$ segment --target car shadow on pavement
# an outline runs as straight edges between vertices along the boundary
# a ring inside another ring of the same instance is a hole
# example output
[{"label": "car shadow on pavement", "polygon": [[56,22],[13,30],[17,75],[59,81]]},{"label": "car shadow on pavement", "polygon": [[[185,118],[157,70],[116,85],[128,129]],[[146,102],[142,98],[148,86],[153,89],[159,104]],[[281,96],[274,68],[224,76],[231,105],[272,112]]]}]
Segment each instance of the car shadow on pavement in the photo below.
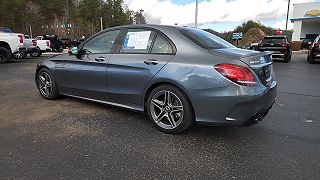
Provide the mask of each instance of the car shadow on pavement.
[{"label": "car shadow on pavement", "polygon": [[[145,132],[146,129],[148,129],[149,133],[161,133],[155,127],[151,121],[144,112],[137,111],[119,107],[100,103],[96,102],[79,99],[71,97],[62,96],[62,99],[85,104],[91,106],[95,108],[102,108],[109,113],[109,110],[113,114],[117,113],[117,116],[123,117],[120,123],[127,123],[134,126],[135,124],[143,127],[141,130]],[[243,131],[250,129],[250,127],[242,126],[212,126],[194,125],[181,134],[175,135],[169,135],[171,136],[194,137],[205,137],[209,139],[212,138],[217,138],[228,139],[232,137],[232,140],[236,140],[239,135]],[[101,125],[104,126],[103,121]],[[139,131],[139,128],[135,129]],[[140,132],[135,132],[138,133]]]}]

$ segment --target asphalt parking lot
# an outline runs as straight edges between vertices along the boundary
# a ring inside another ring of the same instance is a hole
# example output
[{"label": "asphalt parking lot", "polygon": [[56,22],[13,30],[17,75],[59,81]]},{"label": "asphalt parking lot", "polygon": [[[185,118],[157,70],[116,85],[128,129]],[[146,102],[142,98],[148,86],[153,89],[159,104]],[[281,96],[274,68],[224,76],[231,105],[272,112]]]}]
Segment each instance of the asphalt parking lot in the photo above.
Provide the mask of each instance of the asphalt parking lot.
[{"label": "asphalt parking lot", "polygon": [[106,105],[66,97],[53,101],[48,101],[41,98],[34,84],[34,74],[36,63],[42,58],[34,59],[30,58],[22,61],[15,61],[0,65],[0,179],[196,179],[320,179],[320,64],[308,64],[306,60],[306,54],[294,54],[291,63],[275,62],[274,67],[278,82],[278,97],[274,106],[263,122],[251,127],[211,127],[197,126],[180,135],[168,135],[157,131],[143,114]]}]

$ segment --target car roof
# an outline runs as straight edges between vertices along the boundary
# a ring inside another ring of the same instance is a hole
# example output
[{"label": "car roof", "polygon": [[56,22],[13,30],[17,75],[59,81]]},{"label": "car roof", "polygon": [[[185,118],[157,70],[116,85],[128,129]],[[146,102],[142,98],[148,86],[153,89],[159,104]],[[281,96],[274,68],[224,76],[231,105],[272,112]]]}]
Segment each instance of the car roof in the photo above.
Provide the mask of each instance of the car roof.
[{"label": "car roof", "polygon": [[270,36],[265,36],[264,38],[268,39],[277,38],[286,38],[286,36],[284,35],[274,35]]},{"label": "car roof", "polygon": [[126,25],[114,27],[113,27],[109,29],[118,28],[146,28],[163,29],[179,29],[177,30],[184,29],[192,29],[193,27],[186,26],[172,25],[165,25],[149,24],[135,24],[133,25]]}]

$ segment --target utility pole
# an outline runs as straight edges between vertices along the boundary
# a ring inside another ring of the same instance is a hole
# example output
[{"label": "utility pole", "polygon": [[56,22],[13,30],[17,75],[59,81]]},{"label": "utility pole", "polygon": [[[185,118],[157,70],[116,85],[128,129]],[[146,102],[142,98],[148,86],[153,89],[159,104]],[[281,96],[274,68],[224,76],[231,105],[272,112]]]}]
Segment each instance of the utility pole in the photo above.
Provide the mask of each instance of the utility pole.
[{"label": "utility pole", "polygon": [[[67,20],[66,24],[64,21],[65,26],[64,27],[64,31],[66,34],[66,30],[69,37],[69,2],[70,1],[66,0],[66,22]],[[65,33],[64,36],[66,36]]]},{"label": "utility pole", "polygon": [[102,9],[102,1],[100,1],[100,22],[101,32],[103,29],[103,20],[101,11]]},{"label": "utility pole", "polygon": [[29,24],[30,37],[32,40],[33,37],[31,24]]},{"label": "utility pole", "polygon": [[198,24],[197,26],[198,22],[197,23],[198,19],[198,0],[196,0],[196,4],[195,15],[195,28],[197,28]]},{"label": "utility pole", "polygon": [[290,0],[288,0],[287,14],[286,19],[286,28],[285,29],[287,35],[288,22],[289,14],[290,3]]}]

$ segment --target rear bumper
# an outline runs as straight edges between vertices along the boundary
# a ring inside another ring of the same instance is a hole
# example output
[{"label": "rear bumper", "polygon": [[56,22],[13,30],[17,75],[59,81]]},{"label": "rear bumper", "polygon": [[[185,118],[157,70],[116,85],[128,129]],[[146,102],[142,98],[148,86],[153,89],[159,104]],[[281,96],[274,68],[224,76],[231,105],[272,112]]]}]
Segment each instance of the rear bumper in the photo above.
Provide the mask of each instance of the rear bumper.
[{"label": "rear bumper", "polygon": [[[203,101],[208,101],[202,103],[207,105],[207,107],[203,106],[199,108],[206,108],[206,111],[199,110],[198,104],[196,102],[194,109],[195,109],[196,117],[197,124],[204,125],[224,126],[233,125],[244,125],[253,124],[263,119],[266,115],[274,103],[277,93],[277,82],[273,81],[271,86],[267,88],[263,91],[254,95],[238,95],[222,97],[205,97]],[[211,104],[209,108],[207,104]]]},{"label": "rear bumper", "polygon": [[39,51],[39,48],[35,47],[31,47],[33,48],[28,48],[27,51],[27,53],[31,53]]},{"label": "rear bumper", "polygon": [[291,53],[290,49],[286,48],[270,48],[272,49],[268,48],[260,48],[262,47],[258,48],[258,51],[262,51],[262,52],[266,51],[270,51],[272,55],[272,58],[284,58],[289,55],[291,54]]},{"label": "rear bumper", "polygon": [[275,101],[276,95],[276,86],[275,86],[263,94],[255,98],[250,101],[243,102],[236,105],[230,112],[226,118],[226,120],[230,122],[231,123],[247,125],[253,124],[257,122],[262,120],[267,114],[269,110],[270,109],[271,109]]},{"label": "rear bumper", "polygon": [[19,47],[15,50],[14,54],[21,53],[22,52],[26,52],[27,50],[28,49],[24,46],[20,47]]}]

